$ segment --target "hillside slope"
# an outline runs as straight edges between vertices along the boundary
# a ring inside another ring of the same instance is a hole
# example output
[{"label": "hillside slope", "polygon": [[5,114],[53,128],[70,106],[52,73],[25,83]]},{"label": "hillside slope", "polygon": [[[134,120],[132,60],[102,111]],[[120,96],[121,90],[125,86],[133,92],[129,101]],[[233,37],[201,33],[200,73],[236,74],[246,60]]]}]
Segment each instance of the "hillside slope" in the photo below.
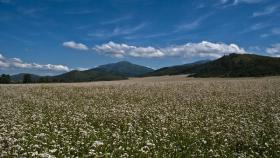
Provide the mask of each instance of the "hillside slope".
[{"label": "hillside slope", "polygon": [[[83,71],[81,71],[75,70],[58,75],[54,76],[39,76],[31,74],[32,82],[80,82],[101,81],[122,80],[129,78],[127,77],[135,77],[153,71],[153,69],[144,66],[133,64],[129,62],[125,61],[120,61],[122,62],[113,63],[99,66],[96,68],[91,69]],[[14,75],[12,77],[12,81],[15,82],[22,82],[23,80],[24,73],[20,74]]]},{"label": "hillside slope", "polygon": [[179,65],[167,67],[161,68],[152,72],[142,75],[144,76],[157,76],[174,75],[178,75],[188,73],[186,72],[190,70],[189,69],[195,66],[203,64],[208,62],[211,60],[200,60],[202,61],[193,62],[195,63],[190,63],[182,65]]},{"label": "hillside slope", "polygon": [[127,79],[127,77],[117,74],[112,73],[99,68],[95,68],[93,69],[82,71],[75,70],[56,76],[52,77],[53,80],[57,80],[63,82],[80,82],[99,81],[103,81],[120,80]]},{"label": "hillside slope", "polygon": [[129,77],[133,77],[141,75],[154,71],[153,69],[143,66],[130,63],[131,62],[124,61],[120,61],[122,62],[113,63],[99,66],[98,68],[101,69],[106,70],[104,71],[110,72],[115,74],[119,74],[123,76]]},{"label": "hillside slope", "polygon": [[253,54],[231,54],[222,57],[218,59],[211,61],[201,61],[189,64],[175,66],[162,68],[146,74],[143,76],[154,76],[173,75],[188,74],[192,74],[189,76],[198,77],[252,77],[271,76],[280,75],[280,58],[266,56],[262,56]]},{"label": "hillside slope", "polygon": [[200,65],[193,67],[185,72],[189,72],[194,74],[191,76],[198,77],[252,77],[267,76],[271,76],[280,75],[280,58],[264,56],[249,54],[230,54],[232,55],[225,56],[213,61]]}]

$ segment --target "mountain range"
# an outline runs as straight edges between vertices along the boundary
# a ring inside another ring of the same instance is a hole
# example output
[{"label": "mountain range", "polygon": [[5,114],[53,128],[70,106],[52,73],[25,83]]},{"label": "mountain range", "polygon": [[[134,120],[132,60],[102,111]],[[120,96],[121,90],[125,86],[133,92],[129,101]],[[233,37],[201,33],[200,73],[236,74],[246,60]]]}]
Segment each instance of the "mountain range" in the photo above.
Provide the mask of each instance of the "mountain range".
[{"label": "mountain range", "polygon": [[251,54],[229,54],[231,55],[223,56],[223,57],[213,61],[189,68],[186,72],[188,71],[193,74],[190,76],[197,77],[252,77],[273,76],[280,75],[280,58],[274,57],[263,56]]},{"label": "mountain range", "polygon": [[154,76],[171,75],[188,74],[193,77],[250,77],[271,76],[280,75],[280,58],[274,57],[263,56],[252,54],[229,54],[231,55],[226,55],[218,59],[211,61],[201,61],[189,64],[182,65],[169,67],[164,68],[156,70],[155,71],[144,75],[145,76]]},{"label": "mountain range", "polygon": [[186,70],[186,69],[191,68],[195,66],[197,66],[211,61],[209,60],[201,60],[199,61],[198,61],[191,63],[180,65],[172,66],[168,67],[164,67],[148,73],[142,75],[143,77],[152,76],[158,76],[173,75],[177,75],[189,73]]},{"label": "mountain range", "polygon": [[[134,77],[142,75],[154,71],[153,69],[147,67],[134,64],[131,63],[126,61],[120,61],[122,62],[113,63],[99,66],[95,68],[90,69],[83,71],[75,70],[62,74],[55,76],[41,76],[30,74],[33,82],[83,82],[97,81],[101,81],[122,80],[127,79],[130,77]],[[22,82],[24,77],[25,73],[15,75],[11,76],[11,80],[14,82]]]},{"label": "mountain range", "polygon": [[[231,55],[226,55],[218,59],[212,61],[210,60],[204,60],[186,64],[167,67],[162,68],[155,70],[144,66],[133,64],[129,62],[125,61],[98,66],[98,67],[83,71],[74,70],[60,75],[54,76],[40,76],[31,74],[32,81],[37,82],[78,82],[101,81],[122,80],[127,79],[130,77],[140,77],[155,76],[174,75],[187,74],[194,77],[248,77],[271,76],[280,75],[280,58],[264,56],[252,54],[229,54]],[[11,76],[11,80],[14,82],[22,82],[23,78],[25,74],[24,73]]]}]

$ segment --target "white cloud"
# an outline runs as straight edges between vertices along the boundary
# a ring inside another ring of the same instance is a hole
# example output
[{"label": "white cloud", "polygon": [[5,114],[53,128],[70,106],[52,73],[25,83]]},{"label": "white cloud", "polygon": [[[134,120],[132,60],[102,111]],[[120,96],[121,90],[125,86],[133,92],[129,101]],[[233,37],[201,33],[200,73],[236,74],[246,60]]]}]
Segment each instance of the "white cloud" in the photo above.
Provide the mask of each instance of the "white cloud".
[{"label": "white cloud", "polygon": [[199,19],[197,20],[196,20],[192,22],[184,24],[178,26],[176,31],[187,30],[191,30],[195,29],[200,26],[201,20]]},{"label": "white cloud", "polygon": [[197,19],[194,20],[194,21],[187,23],[182,24],[177,26],[177,30],[176,28],[175,32],[182,31],[187,30],[185,31],[193,30],[199,27],[204,20],[208,18],[208,17],[212,15],[212,13],[209,13],[209,14],[202,16]]},{"label": "white cloud", "polygon": [[244,53],[248,53],[242,48],[241,48],[235,44],[230,44],[218,43],[214,43],[206,41],[203,41],[199,43],[189,43],[182,45],[176,46],[172,46],[164,49],[164,51],[167,55],[172,56],[182,56],[187,58],[190,57],[195,56],[204,57],[217,58],[227,54],[236,53],[242,54]]},{"label": "white cloud", "polygon": [[270,36],[270,34],[265,33],[260,35],[261,38],[265,38]]},{"label": "white cloud", "polygon": [[88,50],[88,48],[85,44],[79,43],[74,42],[76,41],[66,41],[68,42],[63,42],[62,46],[63,45],[65,47],[73,49],[82,50]]},{"label": "white cloud", "polygon": [[155,48],[150,46],[146,47],[140,47],[132,46],[125,44],[120,44],[112,42],[100,45],[96,45],[93,49],[100,53],[107,54],[116,57],[132,56],[133,57],[149,57],[147,58],[156,57],[173,56],[177,56],[186,57],[184,58],[199,56],[197,57],[202,57],[217,58],[227,54],[236,53],[241,53],[239,54],[248,53],[244,49],[239,47],[238,45],[234,44],[214,43],[206,41],[203,41],[199,43],[187,43],[183,45],[169,46],[170,47],[160,48]]},{"label": "white cloud", "polygon": [[274,44],[269,48],[266,49],[266,52],[271,55],[276,57],[280,57],[280,43],[275,43],[277,44]]},{"label": "white cloud", "polygon": [[61,65],[55,65],[49,64],[43,65],[35,63],[31,63],[23,62],[21,59],[17,58],[6,58],[2,55],[0,53],[0,69],[21,69],[38,70],[52,71],[57,72],[66,72],[70,70],[67,66]]},{"label": "white cloud", "polygon": [[157,49],[153,47],[148,46],[150,47],[136,47],[135,49],[131,50],[130,55],[130,56],[137,57],[160,57],[164,56],[164,53],[160,50]]},{"label": "white cloud", "polygon": [[255,12],[254,12],[252,16],[255,17],[263,16],[272,14],[272,12],[273,14],[276,10],[277,12],[278,6],[270,6],[266,7],[263,11]]},{"label": "white cloud", "polygon": [[116,57],[132,56],[135,57],[159,57],[164,56],[163,52],[162,52],[159,50],[152,47],[142,47],[130,46],[126,44],[119,44],[111,41],[108,43],[100,45],[96,45],[93,49],[100,53],[108,54],[113,56]]},{"label": "white cloud", "polygon": [[220,0],[220,3],[223,4],[227,3],[229,0]]},{"label": "white cloud", "polygon": [[0,3],[8,4],[12,2],[11,0],[0,0]]},{"label": "white cloud", "polygon": [[125,16],[114,18],[116,19],[113,19],[106,21],[101,22],[102,25],[113,24],[119,23],[123,21],[128,20],[132,18],[132,15],[125,15]]},{"label": "white cloud", "polygon": [[0,70],[1,68],[5,68],[9,67],[9,64],[5,62],[0,60]]},{"label": "white cloud", "polygon": [[280,28],[276,28],[272,29],[272,34],[276,35],[280,35]]},{"label": "white cloud", "polygon": [[218,4],[216,5],[221,6],[224,8],[230,7],[231,6],[235,6],[243,3],[246,4],[254,4],[259,3],[265,1],[263,0],[219,0]]},{"label": "white cloud", "polygon": [[258,3],[262,2],[264,0],[234,0],[234,4],[245,3],[251,4]]},{"label": "white cloud", "polygon": [[4,57],[1,53],[0,55],[0,60],[3,59],[4,59]]},{"label": "white cloud", "polygon": [[280,35],[280,28],[274,28],[272,29],[271,30],[269,33],[265,33],[261,35],[259,36],[263,38],[264,38],[272,36],[276,35],[274,36]]},{"label": "white cloud", "polygon": [[259,23],[252,25],[250,28],[250,30],[254,31],[262,29],[267,27],[268,25],[264,23]]},{"label": "white cloud", "polygon": [[123,28],[117,27],[113,30],[112,34],[113,36],[124,35],[133,33],[141,29],[146,26],[146,23],[141,23],[141,24],[134,26],[136,27],[127,28]]},{"label": "white cloud", "polygon": [[77,68],[76,69],[76,70],[81,71],[89,70],[89,68],[79,67]]},{"label": "white cloud", "polygon": [[246,33],[248,33],[254,31],[258,31],[266,28],[270,26],[269,25],[264,23],[258,23],[251,25],[251,26],[246,28],[242,31],[240,32],[241,34]]}]

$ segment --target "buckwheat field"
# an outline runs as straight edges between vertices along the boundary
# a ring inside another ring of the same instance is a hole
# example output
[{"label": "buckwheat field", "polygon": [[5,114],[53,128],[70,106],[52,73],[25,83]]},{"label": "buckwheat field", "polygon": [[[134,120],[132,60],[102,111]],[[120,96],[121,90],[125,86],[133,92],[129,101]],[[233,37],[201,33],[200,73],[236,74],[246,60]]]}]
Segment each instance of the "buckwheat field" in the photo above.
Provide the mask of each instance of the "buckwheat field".
[{"label": "buckwheat field", "polygon": [[197,79],[178,76],[180,77],[170,77],[135,79],[124,81],[66,84],[0,85],[0,157],[280,157],[280,77],[260,78],[226,79]]}]

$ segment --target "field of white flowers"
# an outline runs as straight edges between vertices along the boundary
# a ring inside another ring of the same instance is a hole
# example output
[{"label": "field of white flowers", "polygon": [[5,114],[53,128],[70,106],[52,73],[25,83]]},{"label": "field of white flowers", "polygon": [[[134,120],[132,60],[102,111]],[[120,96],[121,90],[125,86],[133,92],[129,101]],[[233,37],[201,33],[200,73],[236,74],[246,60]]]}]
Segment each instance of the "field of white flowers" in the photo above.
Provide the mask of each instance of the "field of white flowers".
[{"label": "field of white flowers", "polygon": [[151,80],[145,81],[138,80],[75,84],[45,84],[23,85],[0,85],[0,157],[280,157],[280,78],[275,78],[213,79]]}]

